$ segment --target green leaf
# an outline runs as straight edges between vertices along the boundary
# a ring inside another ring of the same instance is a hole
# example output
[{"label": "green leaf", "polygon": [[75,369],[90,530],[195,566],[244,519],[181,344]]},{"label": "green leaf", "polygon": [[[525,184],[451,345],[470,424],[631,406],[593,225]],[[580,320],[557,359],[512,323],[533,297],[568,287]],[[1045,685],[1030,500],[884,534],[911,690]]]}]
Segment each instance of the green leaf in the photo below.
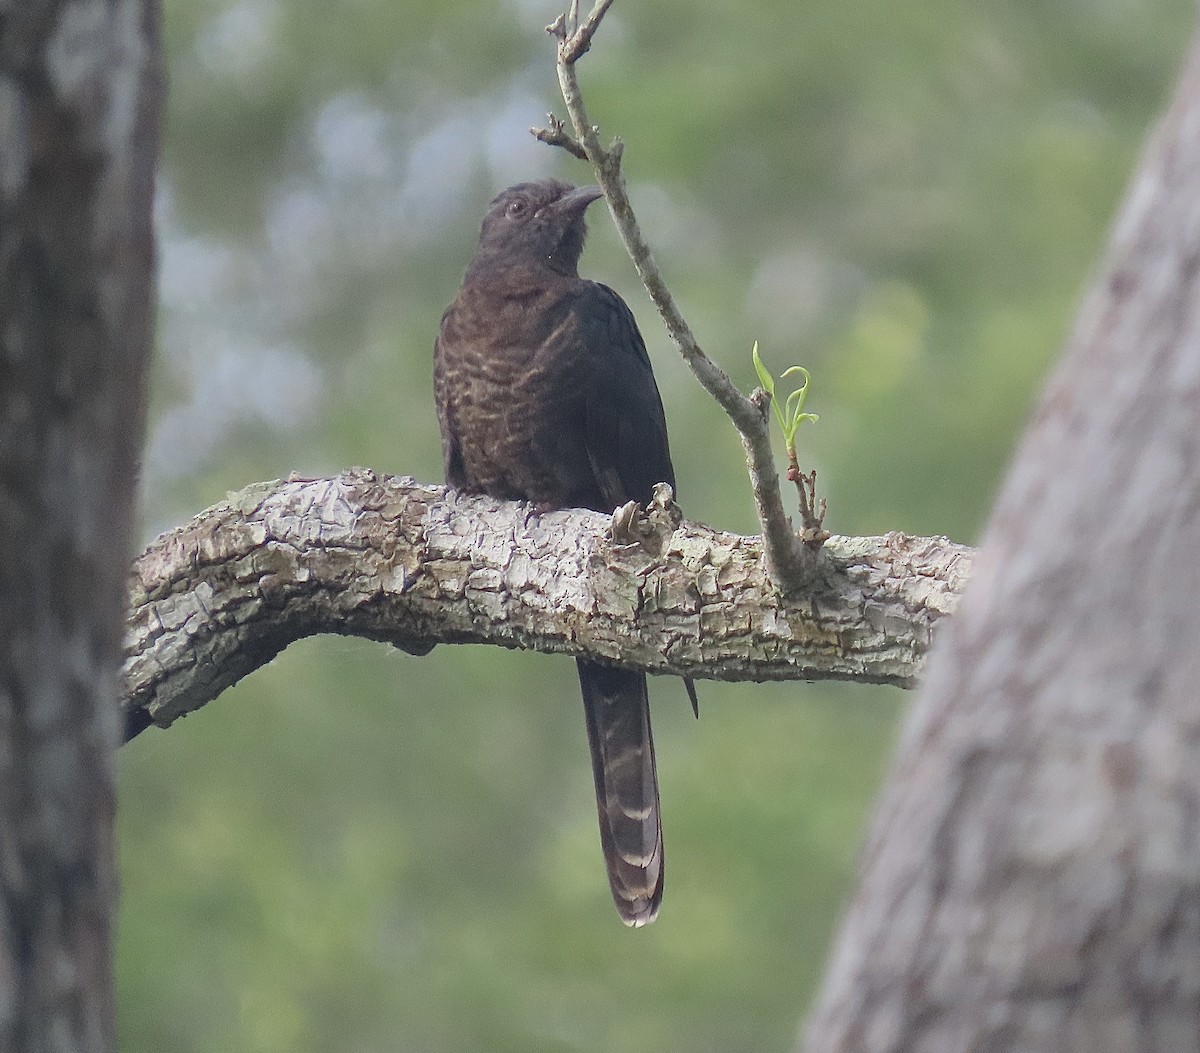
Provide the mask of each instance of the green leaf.
[{"label": "green leaf", "polygon": [[807,369],[798,365],[791,366],[781,375],[781,379],[800,374],[804,381],[798,388],[789,393],[782,407],[775,393],[775,380],[762,362],[756,340],[752,349],[752,360],[762,387],[770,397],[773,413],[783,435],[788,454],[793,460],[795,456],[795,436],[800,425],[805,422],[814,422],[818,419],[817,415],[803,412],[812,376]]},{"label": "green leaf", "polygon": [[757,341],[755,342],[752,349],[752,360],[762,388],[774,399],[775,384],[774,380],[760,358]]}]

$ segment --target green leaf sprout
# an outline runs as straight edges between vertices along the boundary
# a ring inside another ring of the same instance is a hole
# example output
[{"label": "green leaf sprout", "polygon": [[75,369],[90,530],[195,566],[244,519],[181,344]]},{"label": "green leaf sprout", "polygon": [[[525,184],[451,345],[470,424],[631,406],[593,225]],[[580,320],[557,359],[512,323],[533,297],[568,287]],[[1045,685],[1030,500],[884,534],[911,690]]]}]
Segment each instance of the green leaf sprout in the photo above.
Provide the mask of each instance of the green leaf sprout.
[{"label": "green leaf sprout", "polygon": [[788,394],[782,406],[776,396],[776,382],[762,362],[756,340],[752,350],[752,360],[761,385],[770,397],[772,410],[784,436],[790,468],[795,468],[798,462],[795,445],[795,437],[800,425],[807,421],[814,422],[818,420],[818,415],[803,411],[811,381],[809,371],[800,365],[793,365],[782,373],[780,380],[796,374],[802,377],[802,385]]}]

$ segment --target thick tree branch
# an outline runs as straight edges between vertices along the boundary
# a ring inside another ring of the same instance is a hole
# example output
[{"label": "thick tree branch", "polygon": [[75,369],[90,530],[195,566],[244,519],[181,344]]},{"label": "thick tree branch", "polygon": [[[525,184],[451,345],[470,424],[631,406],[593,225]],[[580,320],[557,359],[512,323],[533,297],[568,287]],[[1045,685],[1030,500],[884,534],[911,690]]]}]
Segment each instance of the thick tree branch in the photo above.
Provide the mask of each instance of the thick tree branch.
[{"label": "thick tree branch", "polygon": [[828,544],[831,571],[819,589],[795,604],[781,599],[762,571],[760,541],[688,523],[679,526],[656,510],[632,532],[626,520],[581,510],[537,514],[529,505],[475,497],[355,468],[335,478],[264,483],[244,490],[155,541],[137,561],[131,580],[131,615],[123,680],[127,722],[135,730],[151,721],[163,725],[202,705],[297,639],[320,632],[353,635],[389,642],[420,655],[437,643],[485,643],[609,659],[652,672],[729,680],[846,679],[911,686],[918,678],[935,623],[952,609],[970,571],[971,551],[941,538],[832,538]]},{"label": "thick tree branch", "polygon": [[573,138],[558,119],[550,115],[548,129],[531,129],[538,140],[563,147],[575,156],[585,155],[592,165],[623,242],[650,297],[665,323],[669,336],[704,390],[718,402],[738,431],[744,447],[756,511],[765,540],[764,555],[769,578],[781,592],[788,594],[812,587],[820,571],[820,547],[825,535],[818,524],[804,523],[807,542],[801,542],[783,508],[778,476],[771,450],[769,403],[742,395],[727,373],[701,349],[660,272],[634,213],[621,168],[623,143],[617,138],[608,149],[601,144],[598,129],[589,118],[575,71],[576,62],[590,47],[592,38],[613,0],[599,0],[581,24],[576,0],[567,15],[562,15],[547,29],[558,41],[557,69],[561,91],[575,134]]}]

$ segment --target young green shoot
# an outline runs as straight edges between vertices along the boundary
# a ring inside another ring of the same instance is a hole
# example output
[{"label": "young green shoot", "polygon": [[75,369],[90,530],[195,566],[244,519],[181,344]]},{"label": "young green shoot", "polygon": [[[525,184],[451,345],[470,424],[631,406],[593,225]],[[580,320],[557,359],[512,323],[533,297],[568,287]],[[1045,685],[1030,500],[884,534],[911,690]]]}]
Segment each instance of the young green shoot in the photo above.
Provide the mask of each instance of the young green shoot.
[{"label": "young green shoot", "polygon": [[789,478],[799,470],[794,436],[803,422],[816,422],[819,418],[817,414],[803,412],[812,379],[807,369],[795,364],[783,372],[780,381],[798,373],[802,378],[802,385],[788,394],[782,407],[776,395],[776,382],[760,358],[757,340],[752,348],[752,360],[761,385],[770,397],[771,406],[784,438],[788,456]]},{"label": "young green shoot", "polygon": [[788,457],[787,478],[797,486],[802,524],[800,538],[807,544],[817,547],[830,535],[823,527],[826,505],[824,499],[818,500],[815,491],[816,469],[806,474],[800,471],[796,446],[796,435],[801,423],[818,421],[818,415],[804,411],[811,382],[810,373],[803,366],[793,365],[781,374],[780,381],[796,374],[802,378],[801,385],[789,393],[781,404],[776,395],[776,381],[762,362],[756,340],[752,350],[752,359],[760,384],[769,397],[774,416],[783,434]]}]

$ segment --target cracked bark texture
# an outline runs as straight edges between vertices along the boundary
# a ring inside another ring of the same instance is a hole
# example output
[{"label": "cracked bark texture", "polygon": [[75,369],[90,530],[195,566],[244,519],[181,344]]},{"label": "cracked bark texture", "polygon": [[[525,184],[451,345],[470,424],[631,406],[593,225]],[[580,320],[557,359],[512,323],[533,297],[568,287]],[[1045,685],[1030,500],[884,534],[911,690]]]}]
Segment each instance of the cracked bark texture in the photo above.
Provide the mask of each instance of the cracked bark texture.
[{"label": "cracked bark texture", "polygon": [[1003,488],[963,603],[937,649],[875,819],[860,887],[837,943],[803,1048],[815,1051],[1151,1053],[1200,1049],[1200,390],[1200,62],[1195,43],[1175,101],[1146,152],[1112,236],[1107,258]]},{"label": "cracked bark texture", "polygon": [[0,4],[0,1050],[105,1052],[114,1048],[110,916],[115,896],[113,848],[114,776],[112,758],[117,735],[117,684],[137,458],[142,436],[142,378],[150,347],[153,258],[151,216],[158,101],[156,8],[139,0],[24,0]]},{"label": "cracked bark texture", "polygon": [[652,514],[631,544],[622,525],[614,543],[611,517],[580,509],[539,514],[526,504],[465,495],[355,468],[335,478],[265,483],[246,489],[155,541],[138,560],[133,573],[123,689],[128,728],[170,724],[268,660],[294,640],[316,633],[339,633],[386,641],[420,655],[437,643],[486,643],[613,660],[652,672],[731,680],[839,678],[910,686],[916,681],[936,623],[952,609],[969,571],[970,551],[940,538],[832,538],[828,544],[832,572],[823,586],[804,599],[782,602],[763,573],[760,541]]}]

